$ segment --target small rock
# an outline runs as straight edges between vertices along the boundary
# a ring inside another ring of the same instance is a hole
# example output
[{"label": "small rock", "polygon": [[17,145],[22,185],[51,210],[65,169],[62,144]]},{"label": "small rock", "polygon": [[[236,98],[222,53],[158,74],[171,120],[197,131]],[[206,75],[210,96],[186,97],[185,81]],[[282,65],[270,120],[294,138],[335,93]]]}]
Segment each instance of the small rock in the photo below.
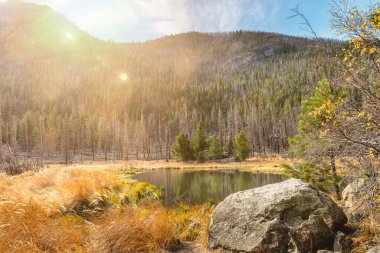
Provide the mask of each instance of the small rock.
[{"label": "small rock", "polygon": [[343,206],[346,212],[349,216],[351,220],[355,220],[360,219],[364,214],[362,209],[361,211],[362,202],[363,204],[363,199],[362,199],[365,194],[367,184],[365,180],[363,179],[357,179],[346,187],[343,191],[342,194],[342,199],[344,203]]},{"label": "small rock", "polygon": [[380,253],[380,245],[378,246],[376,246],[368,250],[366,253]]},{"label": "small rock", "polygon": [[200,245],[192,243],[183,243],[181,249],[173,252],[178,253],[208,253],[209,251],[205,249]]},{"label": "small rock", "polygon": [[317,253],[339,253],[341,252],[337,252],[326,250],[318,250]]},{"label": "small rock", "polygon": [[362,192],[363,192],[363,188],[365,188],[366,184],[364,179],[358,179],[348,185],[347,186],[342,192],[342,198],[346,207],[351,208],[355,206],[355,202],[359,199]]},{"label": "small rock", "polygon": [[350,253],[352,248],[353,242],[350,237],[347,236],[343,233],[339,231],[338,231],[336,235],[335,234],[334,245],[334,251],[342,253]]}]

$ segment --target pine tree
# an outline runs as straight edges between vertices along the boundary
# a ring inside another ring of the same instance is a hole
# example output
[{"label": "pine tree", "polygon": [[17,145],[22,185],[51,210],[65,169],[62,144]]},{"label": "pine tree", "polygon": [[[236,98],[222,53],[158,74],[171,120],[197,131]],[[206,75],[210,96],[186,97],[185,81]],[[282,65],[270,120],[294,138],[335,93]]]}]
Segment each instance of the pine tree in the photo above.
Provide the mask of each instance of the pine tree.
[{"label": "pine tree", "polygon": [[296,157],[302,159],[307,162],[301,164],[297,164],[293,167],[284,165],[286,171],[291,177],[300,178],[316,186],[322,190],[328,191],[331,185],[335,188],[336,199],[340,199],[340,189],[339,184],[341,179],[337,174],[336,169],[335,158],[340,148],[336,143],[325,137],[325,127],[328,122],[334,118],[334,112],[326,106],[336,103],[341,95],[339,90],[333,88],[330,83],[325,80],[319,83],[314,94],[302,102],[302,110],[299,116],[298,133],[293,138],[289,138],[290,149],[290,153]]},{"label": "pine tree", "polygon": [[235,146],[233,138],[229,138],[228,142],[227,143],[226,152],[228,157],[233,157],[235,153]]},{"label": "pine tree", "polygon": [[221,159],[223,158],[223,149],[221,144],[219,140],[214,136],[212,136],[211,138],[210,136],[208,143],[209,141],[208,157],[210,160]]},{"label": "pine tree", "polygon": [[205,154],[204,154],[207,147],[207,138],[204,132],[202,123],[198,123],[196,127],[196,131],[193,140],[193,148],[196,160],[197,160],[197,162],[201,163],[205,161]]},{"label": "pine tree", "polygon": [[250,147],[249,142],[244,131],[240,131],[236,137],[235,145],[236,151],[236,160],[239,161],[244,161],[249,157],[250,151]]},{"label": "pine tree", "polygon": [[193,152],[189,138],[185,133],[181,132],[176,136],[175,144],[172,147],[172,151],[178,160],[184,161],[188,161],[193,159],[194,157]]}]

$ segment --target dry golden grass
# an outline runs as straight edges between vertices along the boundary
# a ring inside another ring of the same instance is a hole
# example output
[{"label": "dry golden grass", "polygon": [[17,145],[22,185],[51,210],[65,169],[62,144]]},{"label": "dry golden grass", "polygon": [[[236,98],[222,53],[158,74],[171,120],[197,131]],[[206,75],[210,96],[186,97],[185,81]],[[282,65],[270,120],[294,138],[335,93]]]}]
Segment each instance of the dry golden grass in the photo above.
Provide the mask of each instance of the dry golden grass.
[{"label": "dry golden grass", "polygon": [[[7,201],[0,204],[0,252],[8,253],[35,252],[93,252],[104,253],[145,252],[149,253],[173,250],[180,246],[180,242],[197,240],[205,245],[207,241],[207,232],[210,210],[206,207],[195,207],[195,211],[190,212],[191,208],[187,207],[188,211],[168,210],[156,203],[137,208],[127,207],[108,210],[90,217],[87,223],[82,217],[75,215],[65,215],[59,212],[51,213],[35,202],[25,204]],[[204,215],[200,216],[200,209]]]},{"label": "dry golden grass", "polygon": [[212,208],[208,205],[192,207],[182,206],[175,209],[166,209],[154,198],[158,194],[153,186],[143,183],[137,183],[121,180],[117,177],[96,171],[66,169],[61,170],[50,170],[40,173],[30,173],[12,177],[0,176],[0,253],[43,252],[115,253],[134,252],[167,252],[179,246],[181,241],[197,241],[207,244],[207,228]]},{"label": "dry golden grass", "polygon": [[66,175],[59,185],[58,192],[59,198],[57,198],[62,200],[62,204],[65,208],[69,210],[73,209],[79,211],[78,209],[85,208],[92,202],[96,195],[103,194],[107,192],[112,192],[120,187],[118,180],[110,176],[105,175],[99,172],[88,172],[76,170],[71,170],[66,173]]},{"label": "dry golden grass", "polygon": [[207,249],[208,241],[208,230],[212,212],[214,207],[208,204],[193,206],[185,205],[181,205],[176,208],[171,210],[171,216],[176,225],[180,237],[182,241],[196,241]]},{"label": "dry golden grass", "polygon": [[179,239],[175,226],[167,210],[160,206],[153,206],[155,207],[145,208],[140,210],[136,210],[130,207],[127,207],[121,210],[117,209],[105,213],[97,219],[96,223],[98,228],[92,230],[92,234],[89,249],[90,252],[108,253],[115,252],[158,252],[162,250],[168,250],[172,249],[178,245]]},{"label": "dry golden grass", "polygon": [[192,168],[201,169],[216,169],[235,168],[240,170],[266,172],[283,172],[283,169],[279,166],[283,163],[291,163],[291,160],[278,156],[275,156],[266,158],[259,157],[255,157],[243,162],[224,163],[218,162],[208,162],[204,163],[188,162],[179,162],[172,160],[167,161],[161,160],[144,161],[140,160],[118,161],[115,162],[89,161],[82,164],[72,164],[67,166],[62,164],[50,165],[50,170],[73,169],[77,170],[77,169],[89,171],[107,171],[111,172],[120,171],[125,171],[143,169],[150,169],[171,168],[188,169]]},{"label": "dry golden grass", "polygon": [[88,232],[88,228],[80,217],[72,216],[64,216],[58,213],[54,215],[48,213],[43,207],[36,203],[32,202],[27,204],[5,201],[0,204],[0,252],[9,253],[13,252],[17,253],[32,252],[85,252],[85,246],[83,243]]}]

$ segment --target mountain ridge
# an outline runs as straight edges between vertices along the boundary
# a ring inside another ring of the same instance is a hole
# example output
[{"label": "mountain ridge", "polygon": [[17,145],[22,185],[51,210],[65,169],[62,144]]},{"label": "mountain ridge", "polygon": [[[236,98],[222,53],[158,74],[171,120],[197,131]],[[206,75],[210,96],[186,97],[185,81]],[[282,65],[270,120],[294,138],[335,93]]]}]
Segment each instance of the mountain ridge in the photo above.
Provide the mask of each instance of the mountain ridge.
[{"label": "mountain ridge", "polygon": [[[317,40],[260,32],[240,32],[209,34],[194,32],[171,36],[141,43],[117,43],[98,39],[82,31],[72,23],[48,7],[21,2],[0,4],[0,14],[8,10],[8,23],[1,26],[7,26],[0,35],[2,57],[0,61],[0,81],[1,143],[12,144],[13,148],[21,152],[38,153],[48,158],[53,154],[69,153],[75,158],[78,154],[78,149],[104,157],[109,152],[121,158],[130,158],[132,153],[135,158],[170,158],[170,146],[179,130],[192,136],[195,123],[202,121],[208,134],[218,136],[223,145],[240,130],[246,130],[251,141],[252,150],[257,153],[278,152],[286,150],[288,137],[295,133],[301,98],[308,94],[317,80],[329,75],[329,59],[320,53],[317,44],[322,43],[327,47],[337,48],[340,44],[329,40]],[[315,69],[313,61],[325,62],[325,68]],[[35,9],[27,17],[20,15],[29,8]],[[50,131],[41,130],[41,122]],[[87,139],[78,140],[80,135],[85,135]]]}]

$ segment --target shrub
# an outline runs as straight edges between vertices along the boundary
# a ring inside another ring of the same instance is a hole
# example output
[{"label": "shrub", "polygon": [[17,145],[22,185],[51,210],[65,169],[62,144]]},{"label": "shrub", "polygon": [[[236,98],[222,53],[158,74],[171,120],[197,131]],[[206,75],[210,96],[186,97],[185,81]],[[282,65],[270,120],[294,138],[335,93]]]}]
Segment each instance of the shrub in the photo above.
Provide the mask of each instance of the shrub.
[{"label": "shrub", "polygon": [[20,161],[17,156],[18,155],[15,155],[9,146],[4,146],[0,148],[0,170],[4,170],[7,175],[18,175],[28,171],[38,172],[43,169],[44,165],[39,159]]}]

